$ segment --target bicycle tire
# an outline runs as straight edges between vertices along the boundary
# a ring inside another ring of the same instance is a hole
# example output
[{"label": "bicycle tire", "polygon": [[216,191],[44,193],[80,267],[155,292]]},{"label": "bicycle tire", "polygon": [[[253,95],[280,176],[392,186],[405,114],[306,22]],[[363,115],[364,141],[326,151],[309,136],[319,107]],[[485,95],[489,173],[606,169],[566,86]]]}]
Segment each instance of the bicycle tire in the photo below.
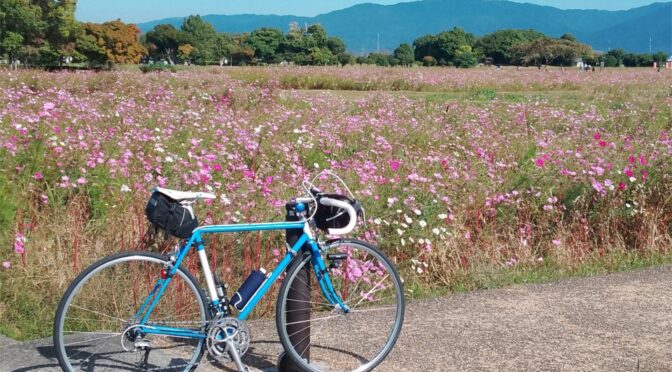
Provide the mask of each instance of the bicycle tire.
[{"label": "bicycle tire", "polygon": [[[295,364],[308,371],[337,370],[369,371],[379,365],[391,351],[401,331],[403,323],[405,307],[403,284],[394,265],[384,253],[375,246],[365,242],[354,240],[339,239],[328,243],[320,249],[335,289],[352,311],[347,314],[325,306],[323,295],[315,281],[302,283],[311,287],[311,297],[302,302],[310,307],[310,320],[299,321],[309,325],[308,345],[310,358],[302,358],[302,341],[291,340],[296,332],[291,333],[287,330],[298,322],[288,322],[288,311],[298,311],[287,309],[289,303],[298,300],[289,298],[293,283],[306,273],[300,272],[307,266],[312,269],[310,253],[299,256],[292,262],[282,283],[276,307],[276,323],[279,337],[286,354]],[[366,305],[375,305],[378,300],[381,305],[390,305],[377,312],[374,323],[362,313],[379,310]],[[377,335],[370,338],[362,337],[386,319],[392,323],[376,329]],[[367,292],[362,289],[361,299],[355,304],[357,297],[352,298],[363,285],[367,288],[367,280],[372,282],[372,289]],[[380,348],[371,345],[373,339],[380,339],[381,329],[385,339]],[[333,324],[326,326],[326,321],[333,319]],[[345,251],[348,258],[339,258]],[[354,285],[350,292],[347,288],[349,284]],[[351,327],[351,332],[345,332],[346,327]],[[395,297],[387,302],[387,298],[381,296]],[[378,281],[372,281],[371,278],[382,278]],[[381,263],[373,263],[373,259],[377,260]],[[355,273],[361,274],[357,280]],[[339,260],[340,266],[333,263]],[[353,350],[344,350],[349,346]],[[365,307],[358,311],[358,306]],[[315,280],[315,275],[309,276]]]},{"label": "bicycle tire", "polygon": [[[80,341],[70,342],[72,339],[80,334],[84,337],[92,332],[64,330],[66,319],[71,309],[79,317],[78,311],[82,314],[93,314],[89,316],[84,316],[85,319],[75,317],[70,319],[76,326],[79,322],[83,330],[92,323],[100,322],[102,328],[105,320],[96,319],[96,317],[102,319],[113,319],[106,322],[110,323],[119,322],[126,318],[116,317],[117,313],[102,312],[85,308],[83,312],[77,302],[74,306],[73,302],[78,294],[82,294],[82,298],[88,294],[89,286],[97,285],[96,275],[102,276],[102,280],[106,279],[104,276],[109,268],[113,274],[116,269],[121,271],[123,263],[131,263],[131,268],[135,264],[144,269],[143,263],[151,263],[154,270],[156,265],[162,266],[169,261],[168,256],[156,253],[148,252],[123,252],[102,259],[90,266],[80,274],[77,277],[69,286],[59,304],[55,316],[53,331],[53,340],[59,364],[64,371],[71,371],[76,370],[71,360],[82,351],[73,352],[69,357],[66,347],[72,349],[75,343],[74,349],[80,348],[84,349],[86,345],[95,341],[95,338]],[[190,292],[195,296],[193,302],[187,303],[181,311],[188,309],[196,303],[198,315],[193,322],[202,330],[205,330],[207,324],[211,317],[207,305],[207,298],[204,293],[198,282],[190,272],[180,267],[173,277],[173,281],[168,285],[167,290],[175,288],[176,291],[180,291],[179,286],[183,285],[187,285],[190,291],[185,291],[188,297]],[[121,364],[111,366],[117,356],[130,355],[125,353],[120,345],[119,350],[107,351],[106,357],[101,359],[101,365],[97,366],[93,366],[89,364],[92,358],[96,362],[98,358],[96,354],[99,350],[94,349],[92,354],[87,356],[85,360],[87,369],[104,370],[138,370],[142,367],[135,368],[124,361],[117,361]],[[184,366],[174,364],[181,359],[177,356],[168,354],[167,358],[171,358],[170,364],[164,367],[157,367],[156,369],[178,370],[191,371],[197,367],[203,354],[205,347],[205,343],[203,339],[198,341],[191,341],[197,344],[194,346],[189,345],[189,351],[193,347],[194,351],[190,358],[186,361]],[[163,349],[167,348],[165,343],[176,342],[180,339],[165,337],[158,342],[164,345],[157,345],[156,352],[151,356],[161,353],[159,356],[164,355]],[[97,348],[108,347],[112,347],[118,335],[119,342],[123,342],[124,334],[109,336],[110,340],[106,341],[102,346],[96,346]],[[158,305],[162,305],[171,300],[168,296],[173,294],[173,292],[164,292]],[[134,282],[132,283],[142,282],[141,278],[126,278],[127,283]],[[108,283],[114,287],[123,281],[121,277],[113,283]],[[108,298],[101,294],[98,299],[109,302],[111,300],[103,300]],[[92,287],[91,291],[95,293],[98,288]],[[152,314],[153,316],[161,312],[156,310]],[[173,314],[178,313],[174,309],[170,309]],[[146,352],[147,358],[150,356],[151,352]],[[70,338],[67,344],[65,340],[66,337]],[[182,295],[177,293],[175,299]],[[144,288],[140,288],[137,292],[141,292]],[[78,367],[82,369],[82,362]],[[116,332],[109,332],[107,335],[112,334]],[[71,328],[69,322],[67,328]],[[122,297],[125,292],[121,292]],[[148,279],[151,275],[147,274]],[[155,276],[152,280],[156,280]],[[116,351],[117,354],[112,354]]]}]

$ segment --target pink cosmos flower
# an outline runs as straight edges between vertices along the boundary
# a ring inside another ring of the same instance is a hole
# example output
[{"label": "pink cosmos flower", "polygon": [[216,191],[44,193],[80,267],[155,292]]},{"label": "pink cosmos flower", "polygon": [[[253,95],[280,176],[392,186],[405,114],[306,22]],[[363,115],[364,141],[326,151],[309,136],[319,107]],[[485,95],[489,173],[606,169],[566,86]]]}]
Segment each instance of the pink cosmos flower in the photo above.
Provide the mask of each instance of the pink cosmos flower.
[{"label": "pink cosmos flower", "polygon": [[25,252],[25,241],[26,241],[25,237],[21,232],[17,232],[15,236],[14,245],[14,251],[18,254],[24,254]]},{"label": "pink cosmos flower", "polygon": [[595,133],[597,134],[594,134],[593,138],[596,140],[600,140],[601,138],[601,134],[599,133]]},{"label": "pink cosmos flower", "polygon": [[40,172],[36,172],[33,176],[34,179],[38,181],[43,179],[43,174]]},{"label": "pink cosmos flower", "polygon": [[400,162],[396,160],[392,160],[391,162],[390,160],[390,166],[391,170],[395,172],[399,169],[400,165]]},{"label": "pink cosmos flower", "polygon": [[5,269],[7,269],[11,268],[11,263],[9,261],[5,261],[2,263],[2,267]]},{"label": "pink cosmos flower", "polygon": [[594,189],[599,193],[601,194],[605,192],[605,190],[603,184],[593,178],[591,178],[591,184]]},{"label": "pink cosmos flower", "polygon": [[537,158],[535,162],[536,166],[540,168],[544,167],[545,161],[543,158]]}]

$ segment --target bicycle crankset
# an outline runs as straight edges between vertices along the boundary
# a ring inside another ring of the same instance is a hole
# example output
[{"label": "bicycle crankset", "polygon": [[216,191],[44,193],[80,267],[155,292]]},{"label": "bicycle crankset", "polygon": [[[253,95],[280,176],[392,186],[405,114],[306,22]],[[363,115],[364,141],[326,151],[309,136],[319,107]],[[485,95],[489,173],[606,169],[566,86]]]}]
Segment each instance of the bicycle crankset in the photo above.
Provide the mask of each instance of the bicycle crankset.
[{"label": "bicycle crankset", "polygon": [[249,327],[244,322],[231,317],[224,317],[211,320],[209,327],[206,342],[209,354],[216,359],[222,362],[228,362],[233,361],[228,349],[228,340],[235,347],[240,357],[244,355],[248,349],[250,341],[250,334]]}]

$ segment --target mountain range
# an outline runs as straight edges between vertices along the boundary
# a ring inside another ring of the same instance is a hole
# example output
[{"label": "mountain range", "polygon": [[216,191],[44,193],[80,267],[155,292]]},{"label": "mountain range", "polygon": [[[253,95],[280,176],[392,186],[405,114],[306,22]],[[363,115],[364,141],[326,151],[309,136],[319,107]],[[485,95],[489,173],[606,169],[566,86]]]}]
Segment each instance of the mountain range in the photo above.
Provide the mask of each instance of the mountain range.
[{"label": "mountain range", "polygon": [[[553,7],[499,0],[422,0],[391,5],[361,4],[312,17],[305,17],[286,15],[204,15],[203,19],[213,24],[217,31],[235,33],[248,32],[261,27],[271,27],[287,31],[291,22],[296,22],[300,25],[322,24],[329,35],[342,37],[350,52],[359,53],[375,51],[393,51],[401,42],[412,43],[415,38],[427,34],[433,34],[452,29],[455,25],[479,36],[502,29],[533,29],[557,38],[565,33],[570,33],[599,51],[621,48],[633,52],[665,51],[672,54],[672,3],[656,3],[646,6],[620,11],[592,10],[562,10]],[[178,28],[184,18],[176,17],[137,24],[141,31],[146,32],[158,24],[172,24]]]}]

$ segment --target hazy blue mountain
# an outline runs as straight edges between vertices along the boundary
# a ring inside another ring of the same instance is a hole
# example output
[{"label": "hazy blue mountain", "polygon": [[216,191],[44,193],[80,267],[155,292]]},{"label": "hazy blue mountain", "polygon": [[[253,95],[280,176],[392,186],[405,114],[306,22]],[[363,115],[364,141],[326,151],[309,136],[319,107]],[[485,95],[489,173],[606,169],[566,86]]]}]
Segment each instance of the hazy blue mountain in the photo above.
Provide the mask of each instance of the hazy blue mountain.
[{"label": "hazy blue mountain", "polygon": [[[625,11],[583,10],[562,10],[552,7],[498,0],[425,0],[391,5],[362,4],[312,17],[300,17],[288,15],[207,15],[203,18],[214,25],[217,30],[224,32],[247,32],[260,27],[273,27],[286,31],[291,22],[302,24],[321,23],[330,35],[340,36],[346,43],[350,51],[358,53],[376,51],[380,39],[380,49],[390,51],[403,42],[411,42],[421,35],[443,31],[458,26],[478,36],[501,29],[533,29],[557,37],[567,32],[574,34],[578,39],[591,45],[596,49],[605,51],[611,48],[620,48],[637,52],[648,52],[650,36],[653,51],[661,50],[671,52],[672,3],[658,3]],[[169,23],[179,27],[183,18],[171,18],[144,23],[138,25],[142,31],[148,31],[158,24]]]}]

